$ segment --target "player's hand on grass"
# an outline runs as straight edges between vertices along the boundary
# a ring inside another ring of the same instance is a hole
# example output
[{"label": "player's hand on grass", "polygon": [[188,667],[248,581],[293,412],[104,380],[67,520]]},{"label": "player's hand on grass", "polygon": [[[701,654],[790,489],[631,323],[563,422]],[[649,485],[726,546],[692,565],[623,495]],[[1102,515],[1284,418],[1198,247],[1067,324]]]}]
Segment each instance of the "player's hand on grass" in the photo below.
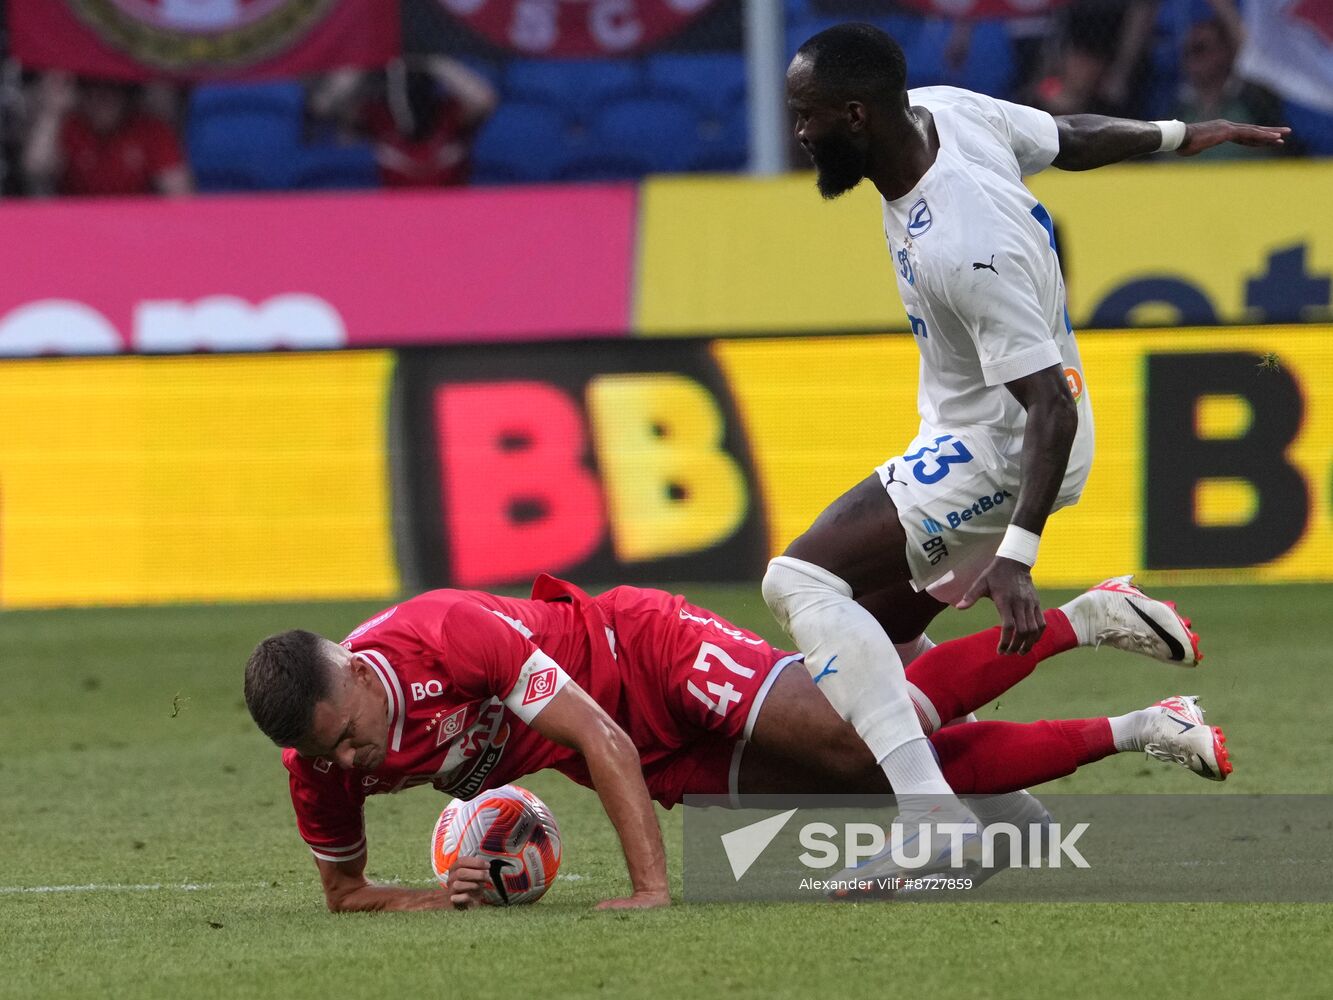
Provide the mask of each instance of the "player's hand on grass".
[{"label": "player's hand on grass", "polygon": [[668,906],[671,902],[669,891],[665,889],[658,890],[637,890],[630,897],[605,900],[596,906],[596,910],[611,910],[644,909]]},{"label": "player's hand on grass", "polygon": [[1001,620],[1001,634],[997,652],[1001,654],[1027,654],[1046,628],[1039,599],[1028,567],[1017,561],[997,556],[956,606],[961,609],[969,608],[983,597],[989,597],[995,604]]},{"label": "player's hand on grass", "polygon": [[1287,127],[1276,127],[1240,124],[1224,120],[1211,120],[1205,122],[1191,123],[1186,126],[1185,140],[1176,152],[1182,156],[1192,156],[1218,145],[1229,142],[1244,146],[1255,147],[1281,146],[1291,130]]},{"label": "player's hand on grass", "polygon": [[459,858],[449,870],[446,891],[449,895],[452,908],[459,910],[468,909],[483,904],[483,892],[490,879],[490,870],[488,860],[474,856],[464,856]]}]

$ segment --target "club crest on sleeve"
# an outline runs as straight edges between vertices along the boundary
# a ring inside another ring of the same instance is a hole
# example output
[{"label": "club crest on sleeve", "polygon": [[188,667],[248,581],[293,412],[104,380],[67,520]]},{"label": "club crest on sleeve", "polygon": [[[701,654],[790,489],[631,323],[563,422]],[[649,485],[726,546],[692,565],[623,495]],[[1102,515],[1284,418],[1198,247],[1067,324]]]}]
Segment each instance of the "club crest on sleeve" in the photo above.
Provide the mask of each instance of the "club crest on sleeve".
[{"label": "club crest on sleeve", "polygon": [[556,681],[556,670],[553,666],[532,674],[529,679],[522,702],[524,706],[548,697],[554,693]]}]

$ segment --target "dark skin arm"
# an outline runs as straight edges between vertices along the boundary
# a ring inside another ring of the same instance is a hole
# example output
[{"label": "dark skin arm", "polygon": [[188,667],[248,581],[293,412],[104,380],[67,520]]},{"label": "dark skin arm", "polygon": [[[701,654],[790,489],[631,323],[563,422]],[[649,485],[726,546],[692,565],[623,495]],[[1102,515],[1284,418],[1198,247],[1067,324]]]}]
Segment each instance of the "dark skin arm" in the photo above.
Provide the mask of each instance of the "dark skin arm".
[{"label": "dark skin arm", "polygon": [[664,906],[670,903],[664,847],[651,800],[644,781],[638,751],[626,733],[589,695],[571,681],[559,691],[533,720],[532,727],[548,739],[579,752],[586,763],[591,781],[621,841],[633,890],[630,897],[602,901],[597,909],[634,909]]},{"label": "dark skin arm", "polygon": [[373,884],[365,876],[366,858],[364,854],[358,858],[344,862],[331,862],[316,858],[328,908],[332,912],[450,910],[466,909],[481,903],[483,888],[489,878],[489,869],[486,861],[476,857],[461,857],[450,871],[448,888],[414,888]]},{"label": "dark skin arm", "polygon": [[[1077,409],[1061,366],[1055,365],[1005,384],[1027,413],[1021,457],[1020,485],[1011,523],[1040,536],[1059,492],[1078,425]],[[957,606],[968,608],[982,597],[991,597],[1001,617],[1001,635],[997,650],[1001,654],[1027,654],[1044,631],[1045,623],[1029,567],[1009,558],[996,557]]]},{"label": "dark skin arm", "polygon": [[[1061,151],[1052,163],[1058,168],[1073,171],[1088,170],[1156,152],[1162,143],[1161,129],[1153,123],[1087,114],[1056,116]],[[1240,124],[1222,120],[1187,124],[1185,140],[1176,153],[1181,156],[1192,156],[1214,146],[1229,142],[1245,146],[1262,147],[1281,146],[1290,128]]]}]

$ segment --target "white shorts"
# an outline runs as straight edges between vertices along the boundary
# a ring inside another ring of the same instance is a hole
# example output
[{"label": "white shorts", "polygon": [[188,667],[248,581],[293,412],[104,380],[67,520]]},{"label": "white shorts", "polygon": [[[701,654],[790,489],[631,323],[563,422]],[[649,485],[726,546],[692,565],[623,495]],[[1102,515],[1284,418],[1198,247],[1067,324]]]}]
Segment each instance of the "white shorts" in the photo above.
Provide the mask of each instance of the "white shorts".
[{"label": "white shorts", "polygon": [[875,469],[894,504],[906,535],[906,553],[913,589],[926,591],[944,603],[956,604],[991,562],[1009,524],[1018,490],[1019,468],[1017,463],[1003,461],[989,439],[972,431],[938,431],[916,438],[903,453]]}]

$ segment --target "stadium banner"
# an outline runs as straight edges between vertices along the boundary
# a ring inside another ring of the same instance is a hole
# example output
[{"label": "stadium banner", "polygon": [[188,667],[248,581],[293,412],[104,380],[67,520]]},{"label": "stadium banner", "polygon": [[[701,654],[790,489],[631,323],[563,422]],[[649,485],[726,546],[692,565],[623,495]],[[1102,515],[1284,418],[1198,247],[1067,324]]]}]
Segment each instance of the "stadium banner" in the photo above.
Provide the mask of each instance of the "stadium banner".
[{"label": "stadium banner", "polygon": [[[634,340],[202,357],[8,360],[0,370],[0,607],[385,596],[437,586],[488,588],[525,585],[543,571],[593,586],[618,582],[759,581],[767,560],[803,531],[827,504],[914,437],[917,351],[908,335],[839,337]],[[1079,338],[1097,434],[1094,468],[1081,502],[1050,519],[1034,576],[1041,586],[1083,587],[1113,573],[1136,572],[1147,584],[1333,581],[1333,340],[1327,327],[1253,327],[1221,331],[1116,331]],[[962,511],[930,511],[946,534]]]},{"label": "stadium banner", "polygon": [[7,204],[0,207],[0,227],[25,236],[0,248],[0,357],[57,354],[160,353],[398,346],[417,343],[625,336],[629,321],[635,192],[631,184],[542,190],[431,192],[417,194],[201,198],[187,201],[123,200]]},{"label": "stadium banner", "polygon": [[457,19],[495,46],[526,55],[550,57],[593,57],[638,52],[668,39],[716,4],[717,0],[504,0],[437,0],[440,15]]},{"label": "stadium banner", "polygon": [[400,51],[399,5],[378,0],[9,0],[7,11],[11,52],[25,67],[113,79],[140,80],[168,77],[181,80],[285,78],[318,73],[344,67],[372,68],[384,65]]},{"label": "stadium banner", "polygon": [[[1076,328],[1320,322],[1333,319],[1333,201],[1325,196],[1333,182],[1333,162],[1129,165],[1083,173],[1048,170],[1027,180],[1054,217],[1069,290],[1069,309]],[[648,336],[877,331],[907,328],[885,246],[878,195],[868,183],[833,203],[821,201],[809,174],[774,178],[652,178],[644,183],[641,196],[636,331]]]},{"label": "stadium banner", "polygon": [[390,498],[385,426],[393,358],[389,352],[342,352],[293,355],[180,358],[52,359],[0,363],[0,608],[148,604],[161,602],[386,596],[399,590],[390,526]]},{"label": "stadium banner", "polygon": [[[407,352],[399,369],[396,403],[406,445],[400,477],[409,513],[404,578],[424,586],[521,584],[541,570],[593,581],[759,580],[768,557],[781,551],[833,499],[910,441],[916,433],[917,351],[909,336],[689,340]],[[1080,341],[1097,427],[1097,457],[1082,501],[1051,519],[1035,575],[1041,585],[1080,587],[1112,573],[1135,571],[1151,582],[1319,581],[1333,579],[1333,397],[1322,374],[1333,366],[1333,346],[1325,329],[1260,327],[1220,332],[1119,332],[1085,335]]]},{"label": "stadium banner", "polygon": [[[1045,531],[1034,575],[1039,585],[1081,587],[1112,573],[1137,572],[1146,582],[1288,582],[1333,580],[1333,392],[1325,374],[1333,368],[1333,344],[1328,327],[1256,327],[1222,331],[1118,331],[1086,334],[1078,338],[1097,431],[1092,473],[1079,504],[1055,513]],[[747,431],[774,553],[803,531],[830,501],[908,443],[917,431],[916,398],[918,351],[908,335],[841,338],[717,340],[712,345]],[[934,520],[947,523],[949,511],[939,511]]]},{"label": "stadium banner", "polygon": [[522,584],[545,571],[584,581],[653,582],[675,579],[754,580],[768,558],[769,536],[749,448],[726,377],[705,342],[626,343],[543,345],[522,349],[446,348],[405,352],[398,370],[394,410],[400,419],[405,456],[398,478],[409,523],[401,530],[404,577],[418,585],[475,588]]}]

